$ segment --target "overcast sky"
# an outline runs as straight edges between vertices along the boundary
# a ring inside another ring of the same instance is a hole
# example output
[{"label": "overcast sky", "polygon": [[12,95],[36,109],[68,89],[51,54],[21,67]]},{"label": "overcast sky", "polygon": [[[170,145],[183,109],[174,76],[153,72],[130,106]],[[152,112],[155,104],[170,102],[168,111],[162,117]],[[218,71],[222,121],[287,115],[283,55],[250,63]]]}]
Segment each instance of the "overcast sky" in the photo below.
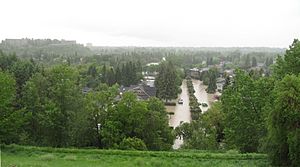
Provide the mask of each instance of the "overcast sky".
[{"label": "overcast sky", "polygon": [[294,38],[300,38],[300,0],[179,0],[63,0],[2,0],[0,3],[1,7],[0,12],[0,39],[11,38],[43,38],[75,40],[80,43],[93,43],[93,45],[104,46],[205,46],[209,47],[220,46],[245,46],[288,47],[292,42]]}]

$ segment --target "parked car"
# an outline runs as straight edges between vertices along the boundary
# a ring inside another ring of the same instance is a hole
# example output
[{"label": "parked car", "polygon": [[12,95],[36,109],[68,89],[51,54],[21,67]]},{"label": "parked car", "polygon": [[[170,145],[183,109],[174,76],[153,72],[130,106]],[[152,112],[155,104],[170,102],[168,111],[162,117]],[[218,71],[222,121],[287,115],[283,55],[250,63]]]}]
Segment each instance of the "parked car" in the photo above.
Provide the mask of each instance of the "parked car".
[{"label": "parked car", "polygon": [[178,102],[178,104],[183,104],[183,99],[179,99]]},{"label": "parked car", "polygon": [[203,108],[204,107],[208,107],[208,104],[206,103],[202,103]]}]

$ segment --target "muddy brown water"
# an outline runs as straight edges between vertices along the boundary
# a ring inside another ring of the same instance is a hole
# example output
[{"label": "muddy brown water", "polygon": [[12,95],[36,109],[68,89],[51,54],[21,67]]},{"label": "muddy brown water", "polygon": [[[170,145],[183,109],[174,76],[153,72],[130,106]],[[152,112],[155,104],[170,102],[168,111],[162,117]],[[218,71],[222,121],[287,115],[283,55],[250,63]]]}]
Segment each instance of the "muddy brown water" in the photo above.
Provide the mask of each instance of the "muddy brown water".
[{"label": "muddy brown water", "polygon": [[[175,128],[184,122],[188,122],[188,124],[191,120],[191,115],[189,105],[189,100],[188,91],[186,83],[186,80],[183,80],[181,87],[182,91],[180,95],[179,93],[178,99],[175,99],[177,103],[179,98],[183,99],[183,104],[178,104],[178,102],[176,106],[166,106],[167,112],[173,112],[174,114],[175,115],[170,115],[169,124],[169,126]],[[205,90],[206,86],[203,85],[201,81],[197,80],[192,80],[193,85],[195,90],[195,95],[198,100],[198,102],[202,103],[204,102],[208,104],[209,106],[208,100],[208,96]],[[181,139],[176,139],[174,142],[173,149],[178,149],[183,144],[183,140]],[[200,107],[204,113],[209,107],[204,107],[200,106]]]}]

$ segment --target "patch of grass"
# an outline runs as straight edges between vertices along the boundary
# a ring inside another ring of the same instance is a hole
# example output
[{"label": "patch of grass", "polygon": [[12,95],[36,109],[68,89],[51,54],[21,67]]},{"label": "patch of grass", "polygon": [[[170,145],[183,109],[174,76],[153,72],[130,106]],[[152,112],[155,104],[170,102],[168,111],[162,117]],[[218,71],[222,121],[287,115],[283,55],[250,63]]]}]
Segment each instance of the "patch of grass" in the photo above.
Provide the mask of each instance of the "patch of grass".
[{"label": "patch of grass", "polygon": [[269,163],[265,154],[244,154],[220,152],[214,152],[199,150],[164,151],[135,151],[88,149],[60,148],[38,147],[11,145],[7,146],[2,146],[2,167],[8,167],[12,165],[24,167],[46,167],[53,166],[76,167],[86,166],[93,167],[108,167],[112,166],[133,167],[137,166],[150,167],[171,167],[175,166],[182,167],[186,166],[191,167],[206,166],[221,167],[246,166],[244,167],[269,166]]}]

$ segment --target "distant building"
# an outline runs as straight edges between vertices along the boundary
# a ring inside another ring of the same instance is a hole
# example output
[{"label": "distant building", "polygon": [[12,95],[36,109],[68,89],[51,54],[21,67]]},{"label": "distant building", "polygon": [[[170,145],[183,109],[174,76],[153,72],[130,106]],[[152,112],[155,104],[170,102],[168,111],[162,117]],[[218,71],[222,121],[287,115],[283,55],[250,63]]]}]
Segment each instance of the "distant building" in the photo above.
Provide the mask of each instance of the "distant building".
[{"label": "distant building", "polygon": [[217,88],[218,91],[221,92],[223,91],[223,86],[224,88],[225,82],[226,82],[224,78],[217,78],[216,82]]},{"label": "distant building", "polygon": [[4,39],[6,40],[2,41],[2,45],[3,44],[6,46],[19,46],[17,47],[22,46],[24,46],[28,44],[30,39],[26,39],[28,38],[24,39]]},{"label": "distant building", "polygon": [[121,95],[126,92],[130,91],[135,93],[136,94],[138,99],[142,100],[146,100],[150,98],[151,97],[155,97],[156,95],[156,89],[154,85],[154,79],[153,81],[147,80],[149,81],[144,81],[144,82],[138,85],[132,85],[128,87],[121,86],[120,89],[120,95]]},{"label": "distant building", "polygon": [[149,63],[145,66],[150,66],[154,65],[155,66],[160,64],[157,62],[151,62],[153,63]]},{"label": "distant building", "polygon": [[92,43],[86,43],[86,47],[90,48],[93,47]]},{"label": "distant building", "polygon": [[232,69],[227,69],[229,70],[224,70],[224,76],[226,76],[233,77],[234,75],[234,70]]},{"label": "distant building", "polygon": [[200,77],[200,73],[199,69],[195,68],[189,70],[189,74],[192,78],[199,79]]}]

